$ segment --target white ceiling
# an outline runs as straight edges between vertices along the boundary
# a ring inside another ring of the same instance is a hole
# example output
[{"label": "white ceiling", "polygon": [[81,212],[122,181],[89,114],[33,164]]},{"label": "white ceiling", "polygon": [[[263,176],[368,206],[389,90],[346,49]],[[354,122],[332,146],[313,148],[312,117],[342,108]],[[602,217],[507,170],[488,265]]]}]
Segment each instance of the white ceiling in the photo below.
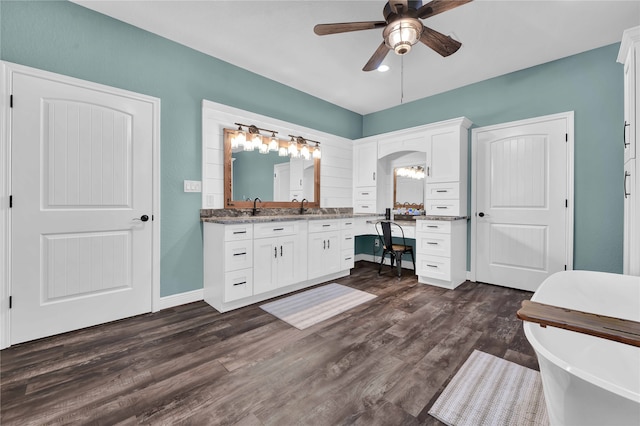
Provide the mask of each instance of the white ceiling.
[{"label": "white ceiling", "polygon": [[356,0],[222,1],[218,0],[196,1],[162,0],[127,1],[73,0],[79,4],[164,37],[360,114],[367,114],[487,79],[620,41],[623,30],[640,24],[640,0],[604,1],[477,0],[423,21],[425,25],[461,41],[462,49],[445,59],[420,43],[404,58],[404,77],[401,72],[401,58],[390,51],[385,61],[392,69],[387,72],[363,72],[362,68],[382,40],[382,29],[321,36],[313,34],[313,25],[320,23],[383,20],[382,12],[385,1]]}]

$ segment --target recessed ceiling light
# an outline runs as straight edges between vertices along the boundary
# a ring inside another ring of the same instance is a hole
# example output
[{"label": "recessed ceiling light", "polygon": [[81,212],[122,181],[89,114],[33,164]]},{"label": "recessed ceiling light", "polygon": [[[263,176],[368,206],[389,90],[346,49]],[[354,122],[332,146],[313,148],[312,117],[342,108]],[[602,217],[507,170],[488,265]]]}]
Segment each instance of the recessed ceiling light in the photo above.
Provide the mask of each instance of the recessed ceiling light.
[{"label": "recessed ceiling light", "polygon": [[377,71],[381,72],[385,72],[389,70],[389,67],[390,66],[382,64],[384,65],[380,65],[377,69]]}]

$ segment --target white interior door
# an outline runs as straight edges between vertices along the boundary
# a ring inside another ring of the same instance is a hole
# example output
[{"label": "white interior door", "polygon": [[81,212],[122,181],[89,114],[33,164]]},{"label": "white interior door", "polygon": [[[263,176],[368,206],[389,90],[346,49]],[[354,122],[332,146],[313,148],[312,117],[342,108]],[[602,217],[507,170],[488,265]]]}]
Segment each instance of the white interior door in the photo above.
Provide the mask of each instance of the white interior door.
[{"label": "white interior door", "polygon": [[290,168],[289,163],[280,163],[274,165],[274,196],[273,201],[289,201],[290,185]]},{"label": "white interior door", "polygon": [[569,146],[568,142],[569,126],[567,116],[512,123],[474,130],[476,148],[476,214],[474,218],[476,226],[476,281],[534,291],[545,278],[555,272],[563,270],[568,263],[568,238],[567,233],[569,188],[568,172]]},{"label": "white interior door", "polygon": [[152,103],[107,91],[16,72],[12,80],[14,103],[12,111],[12,278],[11,343],[17,343],[81,328],[151,311],[152,301],[153,139],[154,113]]}]

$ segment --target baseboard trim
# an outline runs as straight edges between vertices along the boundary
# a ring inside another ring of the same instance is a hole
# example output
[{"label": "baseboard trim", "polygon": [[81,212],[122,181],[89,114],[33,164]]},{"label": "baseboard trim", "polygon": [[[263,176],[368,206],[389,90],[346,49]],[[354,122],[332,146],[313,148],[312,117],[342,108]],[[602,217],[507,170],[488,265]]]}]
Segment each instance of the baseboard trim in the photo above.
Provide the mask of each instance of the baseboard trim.
[{"label": "baseboard trim", "polygon": [[194,302],[204,300],[204,294],[203,289],[199,289],[192,291],[161,297],[159,301],[159,310],[166,309]]},{"label": "baseboard trim", "polygon": [[[355,257],[355,261],[365,261],[372,262],[378,264],[380,263],[380,256],[373,255],[369,254],[356,254]],[[409,256],[403,258],[402,269],[406,269],[413,270],[413,265]],[[390,265],[390,258],[386,257],[383,265]]]}]

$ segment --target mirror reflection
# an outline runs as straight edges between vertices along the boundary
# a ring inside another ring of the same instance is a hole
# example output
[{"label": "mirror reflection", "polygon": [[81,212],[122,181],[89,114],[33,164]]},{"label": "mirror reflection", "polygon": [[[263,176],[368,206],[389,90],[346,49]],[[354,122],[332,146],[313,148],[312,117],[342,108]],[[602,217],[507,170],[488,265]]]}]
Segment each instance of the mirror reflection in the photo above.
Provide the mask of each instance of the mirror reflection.
[{"label": "mirror reflection", "polygon": [[424,202],[425,180],[424,165],[407,166],[394,168],[394,209],[405,208],[423,208]]},{"label": "mirror reflection", "polygon": [[[305,148],[306,143],[305,139],[287,141],[278,139],[274,136],[269,138],[264,138],[259,135],[251,135],[252,141],[264,149],[255,149],[249,150],[239,144],[232,144],[232,139],[237,131],[225,128],[224,172],[225,208],[241,208],[252,207],[254,199],[260,199],[260,207],[298,207],[303,199],[308,207],[319,207],[320,189],[320,163],[318,142],[313,141],[315,146]],[[291,153],[295,148],[299,150],[296,156]],[[266,148],[271,148],[271,144],[276,145],[272,150]]]},{"label": "mirror reflection", "polygon": [[237,201],[253,200],[257,197],[264,201],[290,202],[301,201],[304,197],[309,201],[314,201],[314,159],[290,158],[286,156],[281,156],[275,151],[264,154],[253,151],[247,152],[239,149],[237,153],[232,151],[232,200]]}]

